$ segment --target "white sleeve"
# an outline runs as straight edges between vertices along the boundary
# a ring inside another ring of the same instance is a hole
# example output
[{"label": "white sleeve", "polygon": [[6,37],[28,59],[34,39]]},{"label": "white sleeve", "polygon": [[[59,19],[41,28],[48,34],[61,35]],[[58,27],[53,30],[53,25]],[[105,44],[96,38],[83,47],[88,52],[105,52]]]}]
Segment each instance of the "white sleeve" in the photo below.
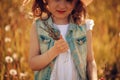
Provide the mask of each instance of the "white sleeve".
[{"label": "white sleeve", "polygon": [[91,19],[86,19],[85,21],[87,29],[87,31],[90,30],[92,30],[94,25],[94,21]]}]

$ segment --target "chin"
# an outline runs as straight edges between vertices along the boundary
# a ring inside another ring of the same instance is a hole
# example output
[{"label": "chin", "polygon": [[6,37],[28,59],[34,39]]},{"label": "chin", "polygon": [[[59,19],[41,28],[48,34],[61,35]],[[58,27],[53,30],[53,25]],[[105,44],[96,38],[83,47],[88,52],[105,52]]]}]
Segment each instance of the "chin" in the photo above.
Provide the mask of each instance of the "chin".
[{"label": "chin", "polygon": [[67,16],[60,15],[58,16],[55,17],[61,19],[67,18]]}]

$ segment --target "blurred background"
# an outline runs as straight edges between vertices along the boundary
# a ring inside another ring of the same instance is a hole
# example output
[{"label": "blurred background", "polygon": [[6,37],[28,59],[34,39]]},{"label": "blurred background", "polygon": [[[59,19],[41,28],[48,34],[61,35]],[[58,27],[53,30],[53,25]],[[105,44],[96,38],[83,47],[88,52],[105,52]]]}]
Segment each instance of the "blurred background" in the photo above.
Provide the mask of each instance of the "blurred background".
[{"label": "blurred background", "polygon": [[[28,3],[26,3],[25,7],[21,7],[23,2],[23,0],[1,0],[0,3],[0,80],[33,80],[33,72],[30,68],[28,64],[29,45],[30,35],[29,37],[31,27],[32,25],[33,18],[31,12],[31,7],[33,0],[32,0]],[[89,18],[93,19],[95,23],[95,25],[93,31],[93,45],[95,57],[98,69],[98,74],[99,80],[120,80],[120,0],[94,0],[92,4],[90,4],[87,8],[87,10],[89,14]]]}]

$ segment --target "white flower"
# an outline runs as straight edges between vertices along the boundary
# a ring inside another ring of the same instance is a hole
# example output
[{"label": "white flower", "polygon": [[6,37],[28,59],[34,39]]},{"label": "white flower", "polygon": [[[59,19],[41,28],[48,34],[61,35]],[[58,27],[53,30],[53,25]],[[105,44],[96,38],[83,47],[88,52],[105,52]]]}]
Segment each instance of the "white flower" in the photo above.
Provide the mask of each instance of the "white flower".
[{"label": "white flower", "polygon": [[20,76],[20,78],[23,78],[27,76],[29,74],[27,72],[23,73],[21,71]]},{"label": "white flower", "polygon": [[17,71],[14,69],[12,69],[9,71],[10,75],[14,76],[17,75]]},{"label": "white flower", "polygon": [[7,42],[11,42],[11,38],[7,37],[5,39],[6,44]]},{"label": "white flower", "polygon": [[10,25],[6,25],[5,27],[5,31],[9,31],[11,27]]},{"label": "white flower", "polygon": [[6,55],[5,60],[7,63],[12,63],[13,62],[13,58],[9,56],[7,56]]}]

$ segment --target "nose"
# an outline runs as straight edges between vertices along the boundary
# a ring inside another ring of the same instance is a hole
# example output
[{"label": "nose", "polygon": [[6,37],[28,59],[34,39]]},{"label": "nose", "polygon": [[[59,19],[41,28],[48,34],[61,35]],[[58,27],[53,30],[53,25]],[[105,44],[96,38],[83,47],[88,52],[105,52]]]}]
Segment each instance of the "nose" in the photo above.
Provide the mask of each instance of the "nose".
[{"label": "nose", "polygon": [[67,5],[65,1],[63,0],[61,0],[59,4],[59,8],[63,9],[67,7],[65,6]]}]

